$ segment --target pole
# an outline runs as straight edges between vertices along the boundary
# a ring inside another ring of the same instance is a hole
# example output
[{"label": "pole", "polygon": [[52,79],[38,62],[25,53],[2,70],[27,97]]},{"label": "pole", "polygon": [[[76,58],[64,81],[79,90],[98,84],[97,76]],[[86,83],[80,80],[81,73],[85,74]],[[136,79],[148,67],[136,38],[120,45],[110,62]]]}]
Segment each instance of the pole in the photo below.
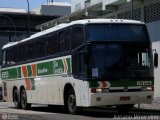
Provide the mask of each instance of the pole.
[{"label": "pole", "polygon": [[[16,26],[14,21],[8,16],[0,14],[0,16],[7,18],[12,24],[14,28],[14,32],[15,30],[14,35],[14,39],[16,42]],[[10,42],[10,41],[9,40],[9,42]]]},{"label": "pole", "polygon": [[31,36],[30,35],[30,9],[29,0],[27,0],[28,12],[27,27],[27,37]]},{"label": "pole", "polygon": [[133,19],[134,14],[133,16],[134,13],[134,4],[133,0],[131,0],[131,17],[132,21]]}]

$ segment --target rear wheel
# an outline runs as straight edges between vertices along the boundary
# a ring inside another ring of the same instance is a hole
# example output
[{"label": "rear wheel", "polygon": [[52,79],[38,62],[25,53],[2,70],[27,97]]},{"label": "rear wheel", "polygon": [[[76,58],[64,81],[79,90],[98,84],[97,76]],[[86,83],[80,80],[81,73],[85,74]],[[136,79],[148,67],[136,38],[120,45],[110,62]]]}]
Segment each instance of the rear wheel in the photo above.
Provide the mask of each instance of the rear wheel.
[{"label": "rear wheel", "polygon": [[79,111],[79,109],[76,105],[76,97],[73,89],[70,89],[67,96],[67,107],[68,111],[72,114],[77,114]]},{"label": "rear wheel", "polygon": [[20,103],[18,91],[17,89],[14,89],[13,94],[13,103],[14,101],[15,108],[19,109],[23,106],[21,106],[21,101]]},{"label": "rear wheel", "polygon": [[26,90],[24,88],[21,92],[21,102],[22,108],[26,110],[30,108],[31,106],[31,104],[27,103],[27,97]]}]

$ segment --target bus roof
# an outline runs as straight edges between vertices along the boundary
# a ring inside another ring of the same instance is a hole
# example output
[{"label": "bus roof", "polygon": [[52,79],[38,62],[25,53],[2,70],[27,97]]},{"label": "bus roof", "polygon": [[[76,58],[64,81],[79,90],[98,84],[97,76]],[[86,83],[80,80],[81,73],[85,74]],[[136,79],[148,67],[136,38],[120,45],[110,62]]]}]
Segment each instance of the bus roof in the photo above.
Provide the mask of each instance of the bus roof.
[{"label": "bus roof", "polygon": [[66,23],[60,24],[56,26],[45,30],[32,35],[28,38],[26,38],[20,41],[15,42],[11,42],[5,45],[4,45],[2,49],[7,49],[5,48],[11,47],[18,44],[23,42],[28,41],[41,36],[61,29],[64,28],[74,25],[79,24],[85,25],[87,24],[91,24],[106,23],[116,23],[131,24],[144,24],[144,22],[133,20],[117,19],[86,19],[82,20],[79,20],[73,21],[69,23]]}]

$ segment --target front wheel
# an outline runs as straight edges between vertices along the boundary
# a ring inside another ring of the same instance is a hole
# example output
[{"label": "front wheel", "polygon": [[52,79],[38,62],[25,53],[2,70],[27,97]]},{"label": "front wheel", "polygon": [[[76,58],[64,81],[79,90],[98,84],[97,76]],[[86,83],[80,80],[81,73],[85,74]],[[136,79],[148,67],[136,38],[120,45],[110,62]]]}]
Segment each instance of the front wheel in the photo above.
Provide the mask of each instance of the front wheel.
[{"label": "front wheel", "polygon": [[26,110],[30,108],[31,106],[31,104],[27,103],[27,97],[26,90],[24,88],[21,93],[21,104],[23,109]]},{"label": "front wheel", "polygon": [[76,97],[73,89],[70,89],[67,96],[67,107],[68,111],[72,114],[77,114],[79,111],[79,109],[76,105]]}]

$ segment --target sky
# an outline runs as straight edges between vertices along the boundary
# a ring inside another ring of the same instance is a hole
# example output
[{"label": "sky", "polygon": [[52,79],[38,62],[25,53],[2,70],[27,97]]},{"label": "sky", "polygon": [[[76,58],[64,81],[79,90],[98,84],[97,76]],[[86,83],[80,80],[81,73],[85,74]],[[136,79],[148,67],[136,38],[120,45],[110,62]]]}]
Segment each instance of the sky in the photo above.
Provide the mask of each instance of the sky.
[{"label": "sky", "polygon": [[[0,0],[0,7],[15,8],[21,8],[26,10],[27,11],[28,10],[27,7],[28,9],[27,0]],[[42,4],[46,4],[47,2],[47,0],[29,0],[30,7],[30,11],[31,10],[38,7]],[[71,2],[71,0],[54,0],[52,1],[66,2]]]}]

